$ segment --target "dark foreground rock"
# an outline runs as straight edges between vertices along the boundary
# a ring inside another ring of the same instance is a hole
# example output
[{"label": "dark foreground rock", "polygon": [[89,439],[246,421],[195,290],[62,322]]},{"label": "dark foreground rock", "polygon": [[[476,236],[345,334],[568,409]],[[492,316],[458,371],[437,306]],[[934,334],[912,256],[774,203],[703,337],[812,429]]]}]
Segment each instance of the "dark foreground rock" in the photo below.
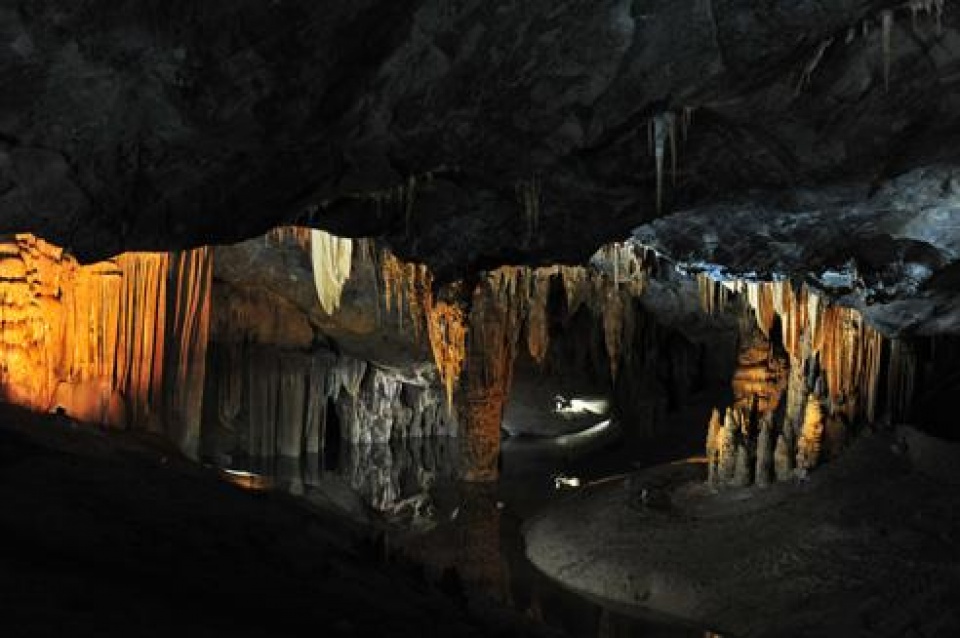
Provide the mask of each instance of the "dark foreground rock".
[{"label": "dark foreground rock", "polygon": [[3,634],[20,637],[64,635],[129,636],[286,636],[311,634],[327,636],[529,636],[541,634],[508,614],[486,609],[482,618],[409,569],[377,560],[358,532],[330,512],[319,511],[280,494],[243,492],[150,441],[75,429],[65,417],[40,417],[6,407],[0,414],[0,532],[0,592]]}]

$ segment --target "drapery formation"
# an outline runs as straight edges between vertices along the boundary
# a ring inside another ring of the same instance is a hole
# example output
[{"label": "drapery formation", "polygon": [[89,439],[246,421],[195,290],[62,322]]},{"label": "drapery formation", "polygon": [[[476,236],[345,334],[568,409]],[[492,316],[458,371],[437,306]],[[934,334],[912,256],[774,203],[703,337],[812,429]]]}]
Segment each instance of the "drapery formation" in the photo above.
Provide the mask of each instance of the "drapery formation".
[{"label": "drapery formation", "polygon": [[125,254],[106,262],[83,267],[61,249],[31,235],[17,235],[0,240],[0,340],[2,347],[0,386],[4,400],[45,412],[59,406],[77,420],[162,432],[172,437],[188,455],[197,455],[211,283],[210,252],[206,248],[171,254]]}]

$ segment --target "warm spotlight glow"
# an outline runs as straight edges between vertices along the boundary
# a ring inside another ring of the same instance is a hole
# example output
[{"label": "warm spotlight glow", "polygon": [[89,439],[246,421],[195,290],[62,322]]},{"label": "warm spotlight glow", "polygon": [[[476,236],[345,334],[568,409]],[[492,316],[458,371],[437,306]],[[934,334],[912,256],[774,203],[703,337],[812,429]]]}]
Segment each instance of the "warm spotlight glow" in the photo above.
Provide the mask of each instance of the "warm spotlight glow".
[{"label": "warm spotlight glow", "polygon": [[267,491],[273,487],[273,482],[267,477],[246,471],[227,469],[219,469],[220,476],[227,482],[245,490],[257,492]]},{"label": "warm spotlight glow", "polygon": [[0,386],[4,400],[45,412],[58,407],[75,420],[167,432],[188,454],[195,455],[199,434],[199,394],[201,390],[209,319],[210,255],[206,248],[176,253],[131,253],[85,267],[61,249],[31,235],[23,234],[0,240]]}]

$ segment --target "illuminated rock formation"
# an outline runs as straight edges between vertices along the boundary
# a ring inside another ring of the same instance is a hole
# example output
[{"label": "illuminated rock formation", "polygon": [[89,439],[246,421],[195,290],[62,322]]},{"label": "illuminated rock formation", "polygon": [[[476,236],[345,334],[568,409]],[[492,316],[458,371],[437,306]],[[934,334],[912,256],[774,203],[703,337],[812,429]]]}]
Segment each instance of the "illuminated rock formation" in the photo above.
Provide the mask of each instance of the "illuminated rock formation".
[{"label": "illuminated rock formation", "polygon": [[333,314],[339,308],[342,291],[350,275],[352,262],[353,240],[340,238],[318,230],[312,230],[310,237],[311,251],[314,277],[321,306],[326,314]]},{"label": "illuminated rock formation", "polygon": [[2,361],[1,386],[4,400],[43,411],[59,407],[78,420],[162,432],[171,437],[188,455],[197,455],[210,299],[210,252],[206,249],[167,254],[125,254],[106,262],[83,267],[63,250],[30,235],[19,235],[0,241],[0,337]]},{"label": "illuminated rock formation", "polygon": [[[375,317],[371,335],[405,335],[410,338],[408,358],[416,359],[419,343],[430,350],[436,371],[432,379],[399,371],[403,368],[373,364],[346,405],[335,399],[345,441],[377,441],[399,436],[461,432],[468,462],[464,473],[477,481],[495,477],[504,405],[510,393],[515,361],[522,343],[535,361],[545,364],[550,356],[552,332],[586,308],[601,339],[602,351],[592,355],[614,381],[631,358],[638,324],[636,299],[645,290],[650,254],[631,245],[612,245],[599,250],[588,267],[503,267],[481,277],[471,290],[463,282],[436,287],[431,273],[422,265],[405,262],[368,242],[338,254],[351,254],[351,268],[327,265],[342,272],[373,273],[365,287],[377,291],[371,308],[364,304],[365,319],[350,320],[352,326]],[[213,320],[217,338],[226,345],[247,342],[306,350],[316,348],[331,325],[335,342],[348,327],[335,311],[328,320],[313,313],[311,300],[258,281],[257,288],[243,286],[244,277],[232,272],[230,286],[216,298],[225,305]],[[232,262],[246,262],[243,272],[256,276],[254,265],[272,243],[286,255],[273,268],[299,263],[295,254],[316,246],[314,235],[301,229],[287,228],[272,231],[262,243],[230,257]],[[248,452],[257,455],[304,453],[292,448],[281,451],[273,442],[265,449],[257,445]],[[445,416],[433,401],[438,388],[446,395]],[[276,439],[272,430],[264,435],[269,442]],[[306,307],[299,321],[297,306]],[[316,278],[319,263],[311,261]]]},{"label": "illuminated rock formation", "polygon": [[[916,360],[907,342],[886,338],[866,323],[857,310],[836,305],[814,290],[788,282],[719,281],[701,273],[699,280],[703,309],[712,314],[739,307],[742,319],[739,365],[733,380],[733,403],[727,410],[728,421],[733,413],[742,423],[742,439],[756,458],[756,482],[765,483],[771,475],[770,447],[774,442],[772,467],[778,481],[813,470],[828,454],[837,454],[849,427],[882,419],[899,420],[906,416],[914,394]],[[715,456],[727,443],[725,430],[718,434],[711,425],[710,436],[721,436],[718,443],[708,443],[708,453]],[[717,473],[721,482],[729,482],[723,466],[723,453]]]}]

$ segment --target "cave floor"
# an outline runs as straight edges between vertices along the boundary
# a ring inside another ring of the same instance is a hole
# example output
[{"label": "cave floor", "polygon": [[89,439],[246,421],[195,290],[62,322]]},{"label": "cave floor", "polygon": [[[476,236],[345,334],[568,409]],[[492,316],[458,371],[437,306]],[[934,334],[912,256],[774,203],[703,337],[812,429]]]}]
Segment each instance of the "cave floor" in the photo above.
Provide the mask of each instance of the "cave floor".
[{"label": "cave floor", "polygon": [[102,432],[73,424],[63,417],[33,414],[6,406],[0,410],[0,530],[0,589],[2,634],[21,637],[54,635],[139,636],[201,635],[230,637],[303,635],[305,628],[320,635],[461,636],[545,636],[545,631],[509,611],[495,609],[473,610],[429,581],[413,566],[381,560],[374,544],[343,518],[278,492],[245,492],[218,479],[216,472],[184,460],[158,438]]},{"label": "cave floor", "polygon": [[[809,480],[760,488],[730,488],[717,491],[704,484],[705,466],[691,462],[662,466],[638,473],[627,480],[579,492],[533,520],[526,530],[527,552],[534,564],[571,588],[609,600],[692,621],[734,636],[960,636],[960,449],[946,443],[929,443],[940,448],[936,467],[906,450],[900,433],[876,433],[862,436],[841,458],[814,472]],[[646,505],[637,497],[644,487],[649,491]]]}]

